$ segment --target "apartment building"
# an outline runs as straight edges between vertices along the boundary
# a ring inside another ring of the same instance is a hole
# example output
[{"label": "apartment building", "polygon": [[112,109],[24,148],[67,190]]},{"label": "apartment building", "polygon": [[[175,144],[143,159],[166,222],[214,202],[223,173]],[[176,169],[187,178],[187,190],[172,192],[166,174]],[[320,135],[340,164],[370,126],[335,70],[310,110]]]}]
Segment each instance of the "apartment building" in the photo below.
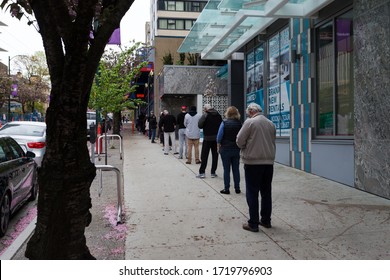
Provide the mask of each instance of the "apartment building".
[{"label": "apartment building", "polygon": [[162,98],[160,94],[159,76],[163,68],[164,64],[184,65],[188,64],[188,54],[183,54],[187,57],[183,59],[177,51],[184,39],[188,34],[195,22],[207,3],[207,0],[175,1],[151,0],[150,5],[151,10],[150,23],[150,41],[153,48],[154,66],[154,92],[153,100],[155,112],[160,112],[163,107],[168,107],[172,110],[180,110],[181,103],[186,103],[185,99],[190,97],[183,95],[167,95]]}]

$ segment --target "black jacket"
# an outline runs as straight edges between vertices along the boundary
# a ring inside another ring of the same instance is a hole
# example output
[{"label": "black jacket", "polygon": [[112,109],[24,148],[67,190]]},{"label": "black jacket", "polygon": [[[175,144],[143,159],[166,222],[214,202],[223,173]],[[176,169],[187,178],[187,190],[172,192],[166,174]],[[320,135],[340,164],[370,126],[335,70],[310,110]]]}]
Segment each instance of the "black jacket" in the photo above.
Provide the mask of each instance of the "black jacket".
[{"label": "black jacket", "polygon": [[199,121],[198,126],[201,129],[203,129],[204,140],[207,141],[216,141],[217,136],[220,124],[222,122],[222,118],[220,114],[214,109],[210,109],[204,114],[203,114]]},{"label": "black jacket", "polygon": [[176,123],[176,119],[173,115],[167,114],[169,115],[164,115],[164,117],[160,119],[161,124],[160,124],[163,129],[164,132],[174,132],[175,130]]},{"label": "black jacket", "polygon": [[240,120],[232,119],[227,119],[225,120],[224,121],[224,127],[223,136],[221,142],[221,146],[222,148],[235,149],[239,149],[236,143],[236,137],[242,126],[241,122]]},{"label": "black jacket", "polygon": [[148,120],[149,122],[149,128],[152,129],[156,129],[157,127],[157,119],[155,115],[151,115]]},{"label": "black jacket", "polygon": [[184,112],[180,112],[177,116],[177,123],[179,127],[179,129],[185,129],[186,127],[184,125],[184,121],[185,115],[188,113]]}]

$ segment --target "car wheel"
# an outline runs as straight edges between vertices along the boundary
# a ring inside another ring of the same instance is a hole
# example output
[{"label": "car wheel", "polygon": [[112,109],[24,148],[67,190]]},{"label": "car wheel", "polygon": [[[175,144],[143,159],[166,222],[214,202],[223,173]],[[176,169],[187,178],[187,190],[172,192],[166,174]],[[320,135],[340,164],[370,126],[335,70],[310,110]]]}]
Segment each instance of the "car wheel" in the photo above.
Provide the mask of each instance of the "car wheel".
[{"label": "car wheel", "polygon": [[3,198],[1,202],[0,211],[0,237],[3,237],[5,234],[8,228],[10,217],[10,199],[9,195],[6,194]]}]

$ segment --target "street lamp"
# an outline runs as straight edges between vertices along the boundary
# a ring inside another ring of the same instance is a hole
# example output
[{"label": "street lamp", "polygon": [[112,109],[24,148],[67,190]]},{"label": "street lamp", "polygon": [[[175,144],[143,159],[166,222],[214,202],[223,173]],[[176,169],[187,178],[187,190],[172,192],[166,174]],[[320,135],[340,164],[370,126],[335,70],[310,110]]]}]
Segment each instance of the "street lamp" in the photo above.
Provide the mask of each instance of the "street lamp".
[{"label": "street lamp", "polygon": [[[17,93],[17,85],[13,83],[12,85],[11,92],[8,97],[8,109],[7,122],[11,121],[10,120],[11,114],[11,95],[13,95]],[[11,60],[19,55],[16,55],[11,58],[9,55],[8,60],[8,75],[10,79],[11,77]]]}]

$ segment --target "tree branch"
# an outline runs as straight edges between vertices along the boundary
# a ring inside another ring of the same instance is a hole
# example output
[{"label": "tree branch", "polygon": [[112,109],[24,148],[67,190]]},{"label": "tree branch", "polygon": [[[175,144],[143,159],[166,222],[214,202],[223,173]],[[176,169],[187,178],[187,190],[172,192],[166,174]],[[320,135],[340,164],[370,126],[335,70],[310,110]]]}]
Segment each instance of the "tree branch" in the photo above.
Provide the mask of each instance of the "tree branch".
[{"label": "tree branch", "polygon": [[[107,44],[107,43],[113,32],[120,24],[120,21],[132,5],[135,0],[117,0],[112,10],[108,11],[112,14],[104,19],[97,32],[93,43],[90,48],[88,54],[88,67],[87,72],[89,76],[85,78],[90,81],[94,79],[95,73],[95,69],[97,69],[100,60],[96,60],[96,57],[101,57]],[[90,91],[90,86],[89,88],[85,88],[83,92],[86,94],[85,98],[87,97]],[[92,84],[87,82],[86,85],[90,85]]]}]

